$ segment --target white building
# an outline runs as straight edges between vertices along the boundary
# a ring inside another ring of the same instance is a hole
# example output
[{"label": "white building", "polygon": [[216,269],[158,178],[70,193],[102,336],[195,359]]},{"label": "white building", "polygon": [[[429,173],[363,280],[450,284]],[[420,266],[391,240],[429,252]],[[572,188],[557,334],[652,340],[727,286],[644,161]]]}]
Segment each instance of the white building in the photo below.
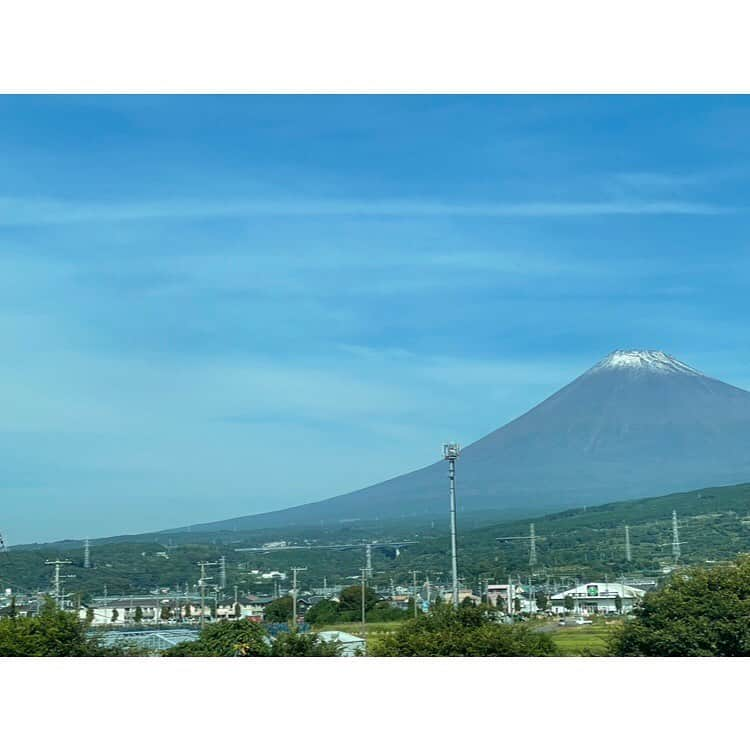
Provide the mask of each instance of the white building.
[{"label": "white building", "polygon": [[260,577],[265,580],[274,580],[285,581],[287,577],[286,573],[278,571],[271,571],[266,573],[262,573]]},{"label": "white building", "polygon": [[[84,606],[79,609],[79,618],[86,621],[91,610],[91,626],[117,624],[135,624],[137,611],[140,607],[141,622],[154,624],[161,621],[162,610],[168,610],[171,620],[185,615],[185,599],[183,595],[170,597],[162,595],[158,596],[111,597],[95,599],[88,607]],[[200,617],[200,603],[190,598],[190,617]],[[206,600],[204,616],[210,617],[210,600]]]},{"label": "white building", "polygon": [[[602,613],[630,612],[645,593],[643,590],[622,583],[590,582],[568,590],[553,595],[550,599],[552,611],[557,614],[564,614],[571,611],[566,609],[564,600],[568,597],[572,598],[573,614],[584,614],[588,615]],[[618,596],[621,602],[621,607],[619,611],[617,604]]]},{"label": "white building", "polygon": [[341,631],[322,631],[317,634],[323,642],[338,642],[341,646],[339,655],[347,657],[356,656],[360,654],[366,655],[366,642],[363,638]]}]

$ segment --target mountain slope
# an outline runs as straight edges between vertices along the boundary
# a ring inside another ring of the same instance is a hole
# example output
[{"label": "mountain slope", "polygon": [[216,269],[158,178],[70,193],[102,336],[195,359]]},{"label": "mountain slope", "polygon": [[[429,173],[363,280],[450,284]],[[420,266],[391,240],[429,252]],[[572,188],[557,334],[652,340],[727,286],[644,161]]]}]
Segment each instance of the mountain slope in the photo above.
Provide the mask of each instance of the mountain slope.
[{"label": "mountain slope", "polygon": [[[552,509],[669,493],[700,486],[738,483],[750,477],[750,393],[707,376],[661,351],[617,350],[525,414],[465,448],[457,465],[458,504],[465,510],[501,509],[527,515]],[[446,467],[441,461],[427,467],[345,495],[276,512],[196,526],[192,529],[268,527],[307,522],[445,514],[447,502]]]}]

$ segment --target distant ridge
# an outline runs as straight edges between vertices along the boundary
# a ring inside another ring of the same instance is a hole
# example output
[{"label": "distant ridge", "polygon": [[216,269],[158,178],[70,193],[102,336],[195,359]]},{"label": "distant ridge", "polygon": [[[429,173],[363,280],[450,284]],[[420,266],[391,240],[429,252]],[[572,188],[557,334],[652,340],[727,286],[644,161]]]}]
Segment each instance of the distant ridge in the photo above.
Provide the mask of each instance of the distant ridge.
[{"label": "distant ridge", "polygon": [[[457,475],[459,503],[466,510],[513,510],[518,517],[564,508],[678,492],[701,486],[736,484],[750,479],[750,393],[705,375],[667,353],[656,350],[615,349],[586,372],[523,415],[465,448],[459,461]],[[355,519],[394,518],[420,515],[443,516],[446,508],[446,471],[442,461],[369,487],[326,500],[277,511],[193,526],[193,530],[258,528]]]}]

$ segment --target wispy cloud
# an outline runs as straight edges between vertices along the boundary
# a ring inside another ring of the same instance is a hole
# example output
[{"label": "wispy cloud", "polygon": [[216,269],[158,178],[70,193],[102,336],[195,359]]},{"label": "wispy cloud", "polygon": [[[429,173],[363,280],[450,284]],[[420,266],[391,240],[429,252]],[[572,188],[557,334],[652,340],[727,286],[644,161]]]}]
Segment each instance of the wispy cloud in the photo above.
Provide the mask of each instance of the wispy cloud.
[{"label": "wispy cloud", "polygon": [[0,197],[0,227],[86,223],[99,223],[208,218],[237,218],[256,216],[338,216],[536,218],[613,216],[618,215],[715,215],[729,213],[744,209],[705,202],[657,200],[558,201],[518,202],[471,202],[387,200],[311,200],[294,198],[269,200],[261,199],[217,201],[213,198],[205,200],[187,200],[122,203],[105,203]]}]

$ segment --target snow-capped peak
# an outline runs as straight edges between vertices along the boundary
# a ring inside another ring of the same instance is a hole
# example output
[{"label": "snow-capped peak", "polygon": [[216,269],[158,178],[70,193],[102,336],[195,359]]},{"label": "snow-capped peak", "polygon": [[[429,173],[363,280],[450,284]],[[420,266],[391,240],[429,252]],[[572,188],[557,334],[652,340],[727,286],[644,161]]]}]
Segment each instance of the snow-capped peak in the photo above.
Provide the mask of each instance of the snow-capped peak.
[{"label": "snow-capped peak", "polygon": [[695,375],[701,375],[702,373],[664,352],[656,350],[616,350],[595,365],[592,371],[607,369],[617,369],[624,368],[652,372],[660,374],[672,374],[677,373]]}]

